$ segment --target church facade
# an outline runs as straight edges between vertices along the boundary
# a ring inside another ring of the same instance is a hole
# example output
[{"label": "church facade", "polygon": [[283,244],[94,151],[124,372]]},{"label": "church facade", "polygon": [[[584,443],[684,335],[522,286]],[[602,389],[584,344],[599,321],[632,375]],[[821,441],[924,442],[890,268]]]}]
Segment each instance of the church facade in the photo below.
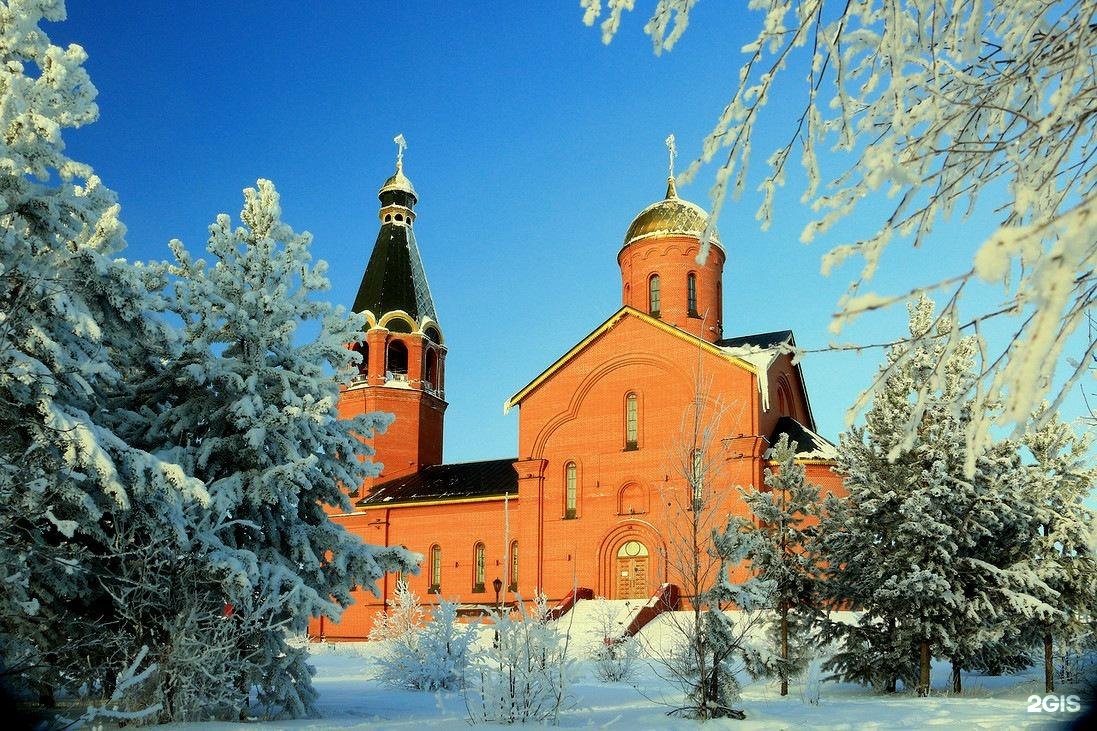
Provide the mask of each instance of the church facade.
[{"label": "church facade", "polygon": [[[795,344],[790,330],[730,336],[722,331],[724,249],[715,232],[703,264],[697,263],[708,218],[705,210],[679,197],[671,177],[664,197],[641,211],[627,228],[618,256],[622,306],[509,399],[505,409],[519,411],[518,456],[480,462],[444,464],[442,450],[445,401],[445,340],[413,232],[418,196],[398,157],[397,170],[380,188],[380,229],[353,306],[367,321],[359,374],[341,395],[341,416],[381,410],[397,417],[387,432],[372,439],[383,472],[351,492],[354,511],[333,517],[370,544],[404,546],[424,556],[419,575],[402,577],[427,603],[439,595],[471,606],[527,598],[540,590],[554,603],[580,586],[607,598],[649,599],[663,584],[684,584],[675,564],[676,538],[702,488],[717,501],[716,512],[748,515],[736,486],[754,489],[764,485],[765,453],[782,432],[791,435],[810,480],[833,492],[841,489],[841,478],[833,472],[834,446],[817,434],[801,370],[788,353]],[[314,624],[311,633],[333,639],[364,638],[401,577],[389,575],[378,585],[379,597],[363,590],[338,624]]]}]

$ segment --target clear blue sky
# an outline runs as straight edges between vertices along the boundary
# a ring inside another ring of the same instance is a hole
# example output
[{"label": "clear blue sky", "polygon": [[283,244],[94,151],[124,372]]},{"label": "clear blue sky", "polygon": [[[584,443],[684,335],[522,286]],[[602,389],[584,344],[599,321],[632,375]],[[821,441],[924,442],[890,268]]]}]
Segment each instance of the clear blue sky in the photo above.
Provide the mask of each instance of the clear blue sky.
[{"label": "clear blue sky", "polygon": [[[242,189],[261,177],[273,179],[282,197],[284,221],[315,236],[314,255],[329,262],[333,301],[350,306],[378,229],[376,190],[393,169],[397,132],[409,140],[404,167],[419,192],[417,236],[448,348],[445,459],[453,462],[515,455],[518,415],[502,416],[502,403],[621,306],[617,253],[631,218],[664,193],[667,161],[663,139],[673,131],[686,163],[729,96],[741,54],[759,19],[736,3],[700,2],[685,36],[671,53],[656,58],[642,29],[646,7],[627,17],[614,44],[603,47],[598,30],[584,27],[578,2],[489,4],[456,2],[157,2],[69,0],[67,22],[46,26],[55,43],[79,42],[90,55],[86,65],[99,91],[100,121],[66,136],[71,156],[90,164],[121,200],[131,260],[167,259],[167,241],[180,237],[196,255],[205,247],[206,228],[219,211],[239,215]],[[854,268],[821,277],[819,257],[860,225],[856,221],[807,248],[797,241],[807,217],[796,187],[778,198],[782,207],[771,230],[762,233],[754,219],[756,195],[727,205],[718,226],[728,255],[724,279],[726,336],[791,328],[801,346],[820,347],[829,342],[828,319]],[[848,404],[868,384],[882,356],[879,352],[812,355],[803,364],[817,425],[824,436],[836,441]],[[946,229],[928,253],[895,246],[879,289],[892,291],[926,281],[942,266],[958,270],[984,231],[973,225]],[[906,315],[901,309],[861,321],[841,339],[876,342],[904,332]],[[678,193],[708,209],[709,170]],[[778,139],[762,136],[755,147],[758,166]],[[779,116],[799,99],[776,99],[772,113]]]}]

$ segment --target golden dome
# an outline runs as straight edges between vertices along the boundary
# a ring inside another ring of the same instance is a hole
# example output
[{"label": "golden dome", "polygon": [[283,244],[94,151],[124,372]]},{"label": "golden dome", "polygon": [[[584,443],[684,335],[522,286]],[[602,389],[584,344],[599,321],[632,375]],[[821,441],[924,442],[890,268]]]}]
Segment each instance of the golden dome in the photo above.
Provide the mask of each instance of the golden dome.
[{"label": "golden dome", "polygon": [[417,199],[417,194],[410,180],[403,172],[402,161],[398,163],[396,172],[386,180],[379,191],[379,195],[389,191],[399,191],[409,193]]},{"label": "golden dome", "polygon": [[[627,231],[623,246],[627,246],[635,241],[648,237],[672,235],[687,235],[700,238],[708,223],[709,216],[701,207],[677,196],[673,178],[669,178],[666,197],[642,210],[632,222]],[[711,241],[714,245],[720,246],[718,235],[714,230]]]}]

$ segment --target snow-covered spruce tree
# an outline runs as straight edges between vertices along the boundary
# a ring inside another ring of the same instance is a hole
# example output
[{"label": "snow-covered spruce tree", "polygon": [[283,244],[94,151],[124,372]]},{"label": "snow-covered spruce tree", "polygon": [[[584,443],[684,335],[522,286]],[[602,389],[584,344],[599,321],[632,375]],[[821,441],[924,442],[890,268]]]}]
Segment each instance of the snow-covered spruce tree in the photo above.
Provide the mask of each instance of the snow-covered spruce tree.
[{"label": "snow-covered spruce tree", "polygon": [[[984,239],[970,237],[969,265],[924,286],[956,295],[973,278],[1002,286],[1005,306],[973,314],[972,324],[991,317],[1011,319],[1016,336],[986,358],[985,402],[1002,402],[1002,411],[977,409],[973,419],[1007,421],[1021,427],[1055,383],[1064,395],[1091,364],[1097,343],[1092,337],[1065,381],[1053,377],[1072,334],[1085,326],[1097,303],[1094,261],[1097,256],[1097,164],[1092,111],[1097,105],[1097,0],[1046,2],[1019,0],[941,5],[933,0],[865,0],[855,3],[820,0],[755,0],[758,33],[739,60],[727,59],[733,92],[684,178],[716,160],[711,222],[714,226],[729,191],[736,197],[748,187],[749,161],[758,154],[756,132],[777,133],[784,143],[765,157],[769,170],[757,185],[763,198],[757,215],[765,227],[771,222],[775,191],[790,176],[804,184],[803,202],[818,214],[800,236],[808,242],[842,219],[884,211],[866,238],[839,243],[823,260],[824,272],[857,255],[864,265],[840,303],[835,328],[862,312],[917,297],[917,290],[879,295],[867,290],[888,246],[897,240],[930,246],[933,227],[955,215],[984,214],[997,220],[997,228]],[[653,0],[654,10],[646,27],[657,53],[671,49],[685,31],[696,0]],[[609,10],[600,28],[607,44],[636,0],[582,0],[588,26]],[[987,429],[970,430],[968,473],[990,437]],[[801,114],[767,114],[766,105],[773,99],[799,99]],[[960,323],[956,296],[946,297],[945,313]],[[960,328],[943,335],[959,341]],[[796,157],[807,173],[797,175]],[[941,241],[955,249],[955,236]]]},{"label": "snow-covered spruce tree", "polygon": [[574,672],[574,663],[568,653],[569,637],[551,617],[544,594],[537,594],[529,608],[519,597],[516,614],[505,607],[490,607],[487,616],[493,643],[477,653],[469,670],[465,691],[466,705],[472,723],[558,723],[560,714],[570,701],[569,690]]},{"label": "snow-covered spruce tree", "polygon": [[428,622],[423,623],[423,613],[418,601],[418,597],[408,590],[405,582],[399,582],[391,614],[382,620],[380,613],[370,634],[370,640],[382,642],[380,680],[390,686],[424,691],[453,690],[462,687],[473,654],[472,646],[476,636],[476,623],[459,623],[456,603],[441,598],[431,610]]},{"label": "snow-covered spruce tree", "polygon": [[766,622],[767,639],[765,651],[759,655],[760,665],[751,669],[755,674],[780,679],[780,695],[787,696],[789,678],[804,669],[811,658],[811,627],[816,609],[815,586],[818,576],[818,562],[811,552],[807,521],[818,513],[819,488],[805,480],[804,466],[796,462],[796,442],[790,442],[787,434],[782,434],[775,445],[767,451],[766,458],[776,463],[777,470],[766,467],[764,479],[767,490],[739,490],[757,523],[754,542],[747,556],[752,570],[759,579],[769,582],[770,590],[765,605],[776,614]]},{"label": "snow-covered spruce tree", "polygon": [[[825,666],[839,679],[870,684],[893,692],[899,680],[928,693],[930,661],[934,655],[953,661],[955,682],[961,668],[1003,661],[1013,652],[1002,639],[1017,634],[1020,619],[1047,611],[1024,568],[1020,549],[1027,519],[1015,480],[1015,446],[997,445],[976,460],[974,476],[967,476],[964,431],[984,425],[970,417],[976,405],[963,397],[974,377],[974,338],[953,339],[945,335],[952,327],[947,318],[934,316],[933,302],[924,297],[909,307],[912,342],[891,347],[883,369],[888,375],[874,397],[863,427],[854,427],[840,438],[838,468],[846,474],[847,499],[826,498],[819,530],[821,554],[827,568],[820,587],[833,606],[852,606],[864,612],[856,625],[824,621],[823,639],[841,641],[843,647]],[[911,419],[921,425],[913,434],[904,427]],[[936,338],[928,334],[931,330],[944,331]],[[979,659],[992,652],[994,659]]]},{"label": "snow-covered spruce tree", "polygon": [[1046,422],[1025,434],[1024,442],[1035,461],[1023,467],[1022,486],[1028,492],[1035,524],[1028,556],[1030,571],[1050,589],[1046,601],[1059,612],[1033,624],[1043,651],[1046,693],[1054,692],[1053,644],[1066,649],[1092,631],[1097,605],[1097,560],[1093,553],[1093,535],[1097,523],[1093,509],[1084,504],[1097,480],[1097,473],[1089,462],[1090,437],[1077,437],[1070,425],[1061,422],[1057,414],[1040,411],[1034,417],[1034,425]]},{"label": "snow-covered spruce tree", "polygon": [[962,538],[955,557],[957,571],[953,586],[957,596],[947,628],[949,639],[947,650],[939,653],[951,663],[951,691],[962,693],[961,670],[971,670],[991,674],[1019,671],[1031,665],[1030,646],[1022,630],[1027,622],[1051,616],[1056,612],[1046,601],[1047,588],[1028,568],[1034,512],[1023,485],[1017,441],[1006,439],[992,445],[977,461],[974,479],[956,481],[954,498],[954,521]]},{"label": "snow-covered spruce tree", "polygon": [[374,472],[370,447],[361,440],[388,423],[380,414],[340,421],[336,411],[340,377],[348,377],[348,343],[360,339],[362,321],[316,297],[328,287],[324,263],[310,264],[309,234],[297,234],[281,221],[278,194],[269,181],[259,180],[257,188],[244,190],[243,226],[235,228],[224,213],[211,226],[207,249],[214,263],[192,260],[179,241],[173,241],[174,311],[183,322],[183,351],[147,389],[158,408],[144,437],[208,485],[210,510],[193,512],[177,529],[185,531],[192,545],[190,557],[205,564],[223,603],[230,606],[237,659],[248,667],[236,680],[242,704],[253,685],[267,711],[296,717],[314,712],[314,694],[306,651],[288,640],[303,633],[311,616],[337,619],[357,586],[371,590],[386,570],[415,571],[415,556],[403,549],[370,547],[328,518],[326,506],[351,509],[345,491]]},{"label": "snow-covered spruce tree", "polygon": [[83,66],[86,56],[80,46],[56,47],[38,24],[65,18],[61,0],[0,1],[0,256],[0,585],[0,681],[18,691],[35,690],[48,705],[55,688],[104,688],[135,661],[141,643],[117,642],[118,606],[103,586],[103,560],[117,550],[113,517],[142,507],[169,511],[205,498],[201,483],[119,439],[120,415],[113,406],[138,397],[128,389],[128,376],[171,339],[163,325],[146,313],[156,305],[146,290],[146,271],[116,258],[125,245],[115,196],[86,165],[66,156],[62,133],[97,119],[96,92]]}]

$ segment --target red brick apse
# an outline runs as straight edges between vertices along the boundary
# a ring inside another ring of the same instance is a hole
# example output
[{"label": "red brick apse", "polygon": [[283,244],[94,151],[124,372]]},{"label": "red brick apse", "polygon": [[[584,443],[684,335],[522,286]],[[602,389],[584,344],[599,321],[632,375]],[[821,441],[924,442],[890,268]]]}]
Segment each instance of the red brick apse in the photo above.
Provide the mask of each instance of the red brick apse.
[{"label": "red brick apse", "polygon": [[[735,486],[762,486],[766,451],[783,432],[795,440],[809,479],[829,491],[841,491],[842,478],[832,471],[835,446],[817,434],[800,367],[792,363],[790,330],[726,337],[723,331],[722,276],[726,253],[714,230],[705,263],[696,263],[709,217],[703,209],[678,197],[671,178],[664,197],[642,210],[629,226],[617,256],[621,272],[622,307],[507,400],[506,410],[519,410],[518,457],[445,465],[442,453],[446,345],[443,328],[435,310],[413,231],[418,197],[398,158],[396,173],[379,189],[381,227],[353,306],[368,320],[360,374],[342,394],[339,411],[342,417],[378,410],[396,415],[390,430],[373,440],[383,473],[350,491],[355,510],[332,518],[374,545],[402,545],[424,556],[420,574],[405,577],[411,589],[429,602],[439,595],[472,606],[531,597],[540,590],[554,603],[581,586],[608,598],[648,599],[664,584],[684,584],[674,568],[675,537],[690,503],[690,471],[702,462],[720,513],[748,514]],[[398,576],[388,574],[378,586],[379,597],[361,589],[339,624],[314,622],[309,633],[331,639],[365,638],[376,614],[391,597]],[[502,582],[498,597],[492,583]]]}]

